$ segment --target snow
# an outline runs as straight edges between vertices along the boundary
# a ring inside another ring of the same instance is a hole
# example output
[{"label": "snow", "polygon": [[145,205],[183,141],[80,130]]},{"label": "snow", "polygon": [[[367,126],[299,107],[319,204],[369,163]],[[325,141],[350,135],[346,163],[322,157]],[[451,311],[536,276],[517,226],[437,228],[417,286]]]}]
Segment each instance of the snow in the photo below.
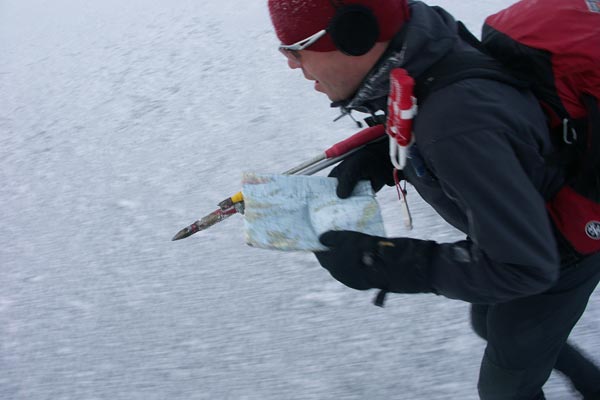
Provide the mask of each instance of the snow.
[{"label": "snow", "polygon": [[[375,292],[358,292],[341,286],[320,268],[311,254],[274,252],[244,246],[241,219],[237,215],[201,234],[174,243],[169,240],[179,229],[214,209],[219,201],[239,190],[243,171],[281,172],[321,152],[325,148],[357,130],[347,117],[334,124],[337,112],[279,55],[264,1],[116,0],[85,2],[73,0],[3,0],[0,4],[0,276],[0,399],[257,399],[476,399],[477,370],[484,345],[469,329],[467,304],[430,295],[390,295],[384,310],[370,304]],[[388,235],[451,241],[462,236],[447,226],[412,191],[409,195],[416,229],[405,232],[394,189],[386,189],[379,196]],[[572,337],[600,362],[600,300],[597,291]],[[476,31],[484,16],[512,3],[502,0],[451,2],[438,1]],[[572,398],[564,379],[554,375],[546,387],[549,399]]]}]

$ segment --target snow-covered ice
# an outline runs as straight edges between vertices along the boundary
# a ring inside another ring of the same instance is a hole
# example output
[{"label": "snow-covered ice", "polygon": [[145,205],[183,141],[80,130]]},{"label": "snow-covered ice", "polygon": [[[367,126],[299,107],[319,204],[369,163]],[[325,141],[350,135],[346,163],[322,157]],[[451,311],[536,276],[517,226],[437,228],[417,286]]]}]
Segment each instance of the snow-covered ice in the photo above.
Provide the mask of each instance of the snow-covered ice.
[{"label": "snow-covered ice", "polygon": [[[217,202],[239,190],[242,171],[281,172],[317,154],[357,129],[348,118],[332,123],[337,114],[323,95],[315,92],[298,71],[289,70],[278,51],[264,0],[132,0],[128,1],[6,0],[0,1],[0,399],[78,399],[223,399],[270,400],[293,399],[475,399],[478,367],[484,344],[469,329],[467,304],[430,295],[391,295],[384,310],[371,305],[374,292],[356,292],[337,283],[319,266],[311,254],[270,251],[245,247],[239,215],[187,240],[170,242],[173,233],[216,207]],[[386,188],[378,195],[388,234],[449,241],[462,237],[439,219],[413,192],[409,193],[416,229],[404,232],[395,190]],[[572,339],[600,359],[600,298],[596,292]],[[439,1],[476,32],[484,16],[511,3],[507,0]],[[565,382],[554,374],[546,388],[549,400],[572,398]]]}]

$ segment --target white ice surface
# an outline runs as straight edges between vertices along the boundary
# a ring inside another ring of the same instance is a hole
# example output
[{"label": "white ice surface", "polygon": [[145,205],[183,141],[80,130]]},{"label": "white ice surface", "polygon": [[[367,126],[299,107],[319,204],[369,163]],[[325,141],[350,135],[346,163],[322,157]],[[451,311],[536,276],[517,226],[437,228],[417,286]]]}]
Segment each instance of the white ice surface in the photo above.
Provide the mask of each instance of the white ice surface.
[{"label": "white ice surface", "polygon": [[[348,118],[332,123],[337,114],[323,95],[316,93],[298,71],[289,70],[277,49],[264,0],[95,0],[0,0],[0,366],[0,398],[9,400],[74,399],[230,399],[234,400],[329,399],[476,399],[476,381],[483,344],[469,329],[467,304],[430,295],[391,295],[384,310],[370,304],[374,293],[352,291],[333,280],[316,262],[312,254],[285,253],[249,248],[243,242],[242,221],[236,216],[200,234],[178,242],[169,241],[175,232],[216,207],[217,202],[238,191],[242,170],[281,172],[321,152],[325,148],[357,130]],[[463,237],[440,220],[413,192],[409,193],[416,229],[404,232],[394,189],[384,189],[378,196],[389,235],[451,241]],[[600,299],[596,292],[572,339],[600,359]],[[484,17],[511,1],[438,1],[476,30]],[[546,387],[550,400],[572,398],[563,380],[554,375]]]}]

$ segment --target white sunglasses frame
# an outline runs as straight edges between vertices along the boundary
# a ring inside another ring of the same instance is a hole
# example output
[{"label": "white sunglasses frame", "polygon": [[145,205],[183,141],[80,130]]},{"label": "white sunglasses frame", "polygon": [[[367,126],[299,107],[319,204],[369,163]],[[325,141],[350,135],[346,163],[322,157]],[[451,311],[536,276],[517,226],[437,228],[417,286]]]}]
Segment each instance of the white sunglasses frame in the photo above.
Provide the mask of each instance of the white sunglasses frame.
[{"label": "white sunglasses frame", "polygon": [[313,44],[327,33],[327,29],[323,29],[308,37],[293,44],[289,45],[285,45],[281,44],[278,49],[283,52],[286,51],[291,51],[291,52],[303,50],[307,48]]}]

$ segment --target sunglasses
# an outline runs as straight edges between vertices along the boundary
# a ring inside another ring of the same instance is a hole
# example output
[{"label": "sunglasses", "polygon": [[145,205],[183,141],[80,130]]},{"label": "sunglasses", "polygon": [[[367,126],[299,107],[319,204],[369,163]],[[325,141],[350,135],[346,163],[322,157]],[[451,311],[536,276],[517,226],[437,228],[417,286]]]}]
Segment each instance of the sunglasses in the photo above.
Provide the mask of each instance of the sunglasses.
[{"label": "sunglasses", "polygon": [[300,54],[298,52],[307,48],[313,44],[328,32],[324,29],[308,37],[293,44],[289,45],[280,45],[278,49],[283,54],[289,59],[298,62],[300,58]]}]

